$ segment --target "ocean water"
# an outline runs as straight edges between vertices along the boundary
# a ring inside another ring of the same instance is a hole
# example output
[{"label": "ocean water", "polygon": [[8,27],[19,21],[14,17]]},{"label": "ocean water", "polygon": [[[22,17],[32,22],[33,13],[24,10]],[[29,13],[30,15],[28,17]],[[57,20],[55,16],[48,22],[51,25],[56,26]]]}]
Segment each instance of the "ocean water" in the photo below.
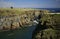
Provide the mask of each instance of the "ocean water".
[{"label": "ocean water", "polygon": [[36,26],[34,25],[30,26],[27,27],[23,28],[22,28],[18,30],[12,31],[0,32],[0,39],[32,39],[32,33]]},{"label": "ocean water", "polygon": [[60,8],[37,8],[35,9],[45,10],[49,10],[54,13],[56,13],[60,12]]},{"label": "ocean water", "polygon": [[46,8],[47,10],[51,10],[50,11],[55,13],[56,11],[57,13],[60,12],[60,8]]}]

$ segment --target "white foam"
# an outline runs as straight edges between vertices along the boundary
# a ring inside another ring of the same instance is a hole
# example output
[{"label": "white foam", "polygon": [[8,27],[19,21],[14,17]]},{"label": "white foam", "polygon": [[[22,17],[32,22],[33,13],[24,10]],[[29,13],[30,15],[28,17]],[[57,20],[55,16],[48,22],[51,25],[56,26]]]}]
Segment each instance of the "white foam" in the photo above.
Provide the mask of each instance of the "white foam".
[{"label": "white foam", "polygon": [[39,21],[38,23],[35,19],[33,22],[37,24],[39,23]]}]

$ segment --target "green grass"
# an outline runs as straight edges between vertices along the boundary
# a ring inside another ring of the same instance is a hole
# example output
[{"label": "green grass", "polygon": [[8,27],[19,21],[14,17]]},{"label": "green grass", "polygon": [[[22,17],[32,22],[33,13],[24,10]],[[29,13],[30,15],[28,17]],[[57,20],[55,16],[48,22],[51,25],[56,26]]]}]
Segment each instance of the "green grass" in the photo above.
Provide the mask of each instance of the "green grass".
[{"label": "green grass", "polygon": [[0,9],[0,17],[1,15],[4,16],[8,15],[19,14],[24,13],[24,11],[20,9]]}]

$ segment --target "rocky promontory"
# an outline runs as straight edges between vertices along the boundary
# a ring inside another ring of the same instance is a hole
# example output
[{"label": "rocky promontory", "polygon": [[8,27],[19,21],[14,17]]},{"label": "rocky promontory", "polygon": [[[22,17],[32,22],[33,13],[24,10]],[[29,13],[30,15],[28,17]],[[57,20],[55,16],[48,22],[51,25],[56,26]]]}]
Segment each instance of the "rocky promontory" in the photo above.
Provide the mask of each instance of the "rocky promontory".
[{"label": "rocky promontory", "polygon": [[9,30],[19,28],[24,27],[26,25],[31,25],[35,19],[36,21],[37,19],[38,15],[39,17],[40,11],[41,10],[22,10],[24,11],[20,10],[21,11],[12,9],[8,10],[10,9],[8,9],[1,9],[0,12],[0,30]]}]

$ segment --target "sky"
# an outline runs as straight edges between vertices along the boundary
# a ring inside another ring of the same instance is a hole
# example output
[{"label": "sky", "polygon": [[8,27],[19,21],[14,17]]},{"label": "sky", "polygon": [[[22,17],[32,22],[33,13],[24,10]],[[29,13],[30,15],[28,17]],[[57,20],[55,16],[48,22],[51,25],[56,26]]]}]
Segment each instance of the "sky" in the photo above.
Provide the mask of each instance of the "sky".
[{"label": "sky", "polygon": [[9,7],[8,8],[12,6],[16,8],[60,8],[60,0],[0,0],[0,8],[3,8],[1,7],[5,8]]}]

